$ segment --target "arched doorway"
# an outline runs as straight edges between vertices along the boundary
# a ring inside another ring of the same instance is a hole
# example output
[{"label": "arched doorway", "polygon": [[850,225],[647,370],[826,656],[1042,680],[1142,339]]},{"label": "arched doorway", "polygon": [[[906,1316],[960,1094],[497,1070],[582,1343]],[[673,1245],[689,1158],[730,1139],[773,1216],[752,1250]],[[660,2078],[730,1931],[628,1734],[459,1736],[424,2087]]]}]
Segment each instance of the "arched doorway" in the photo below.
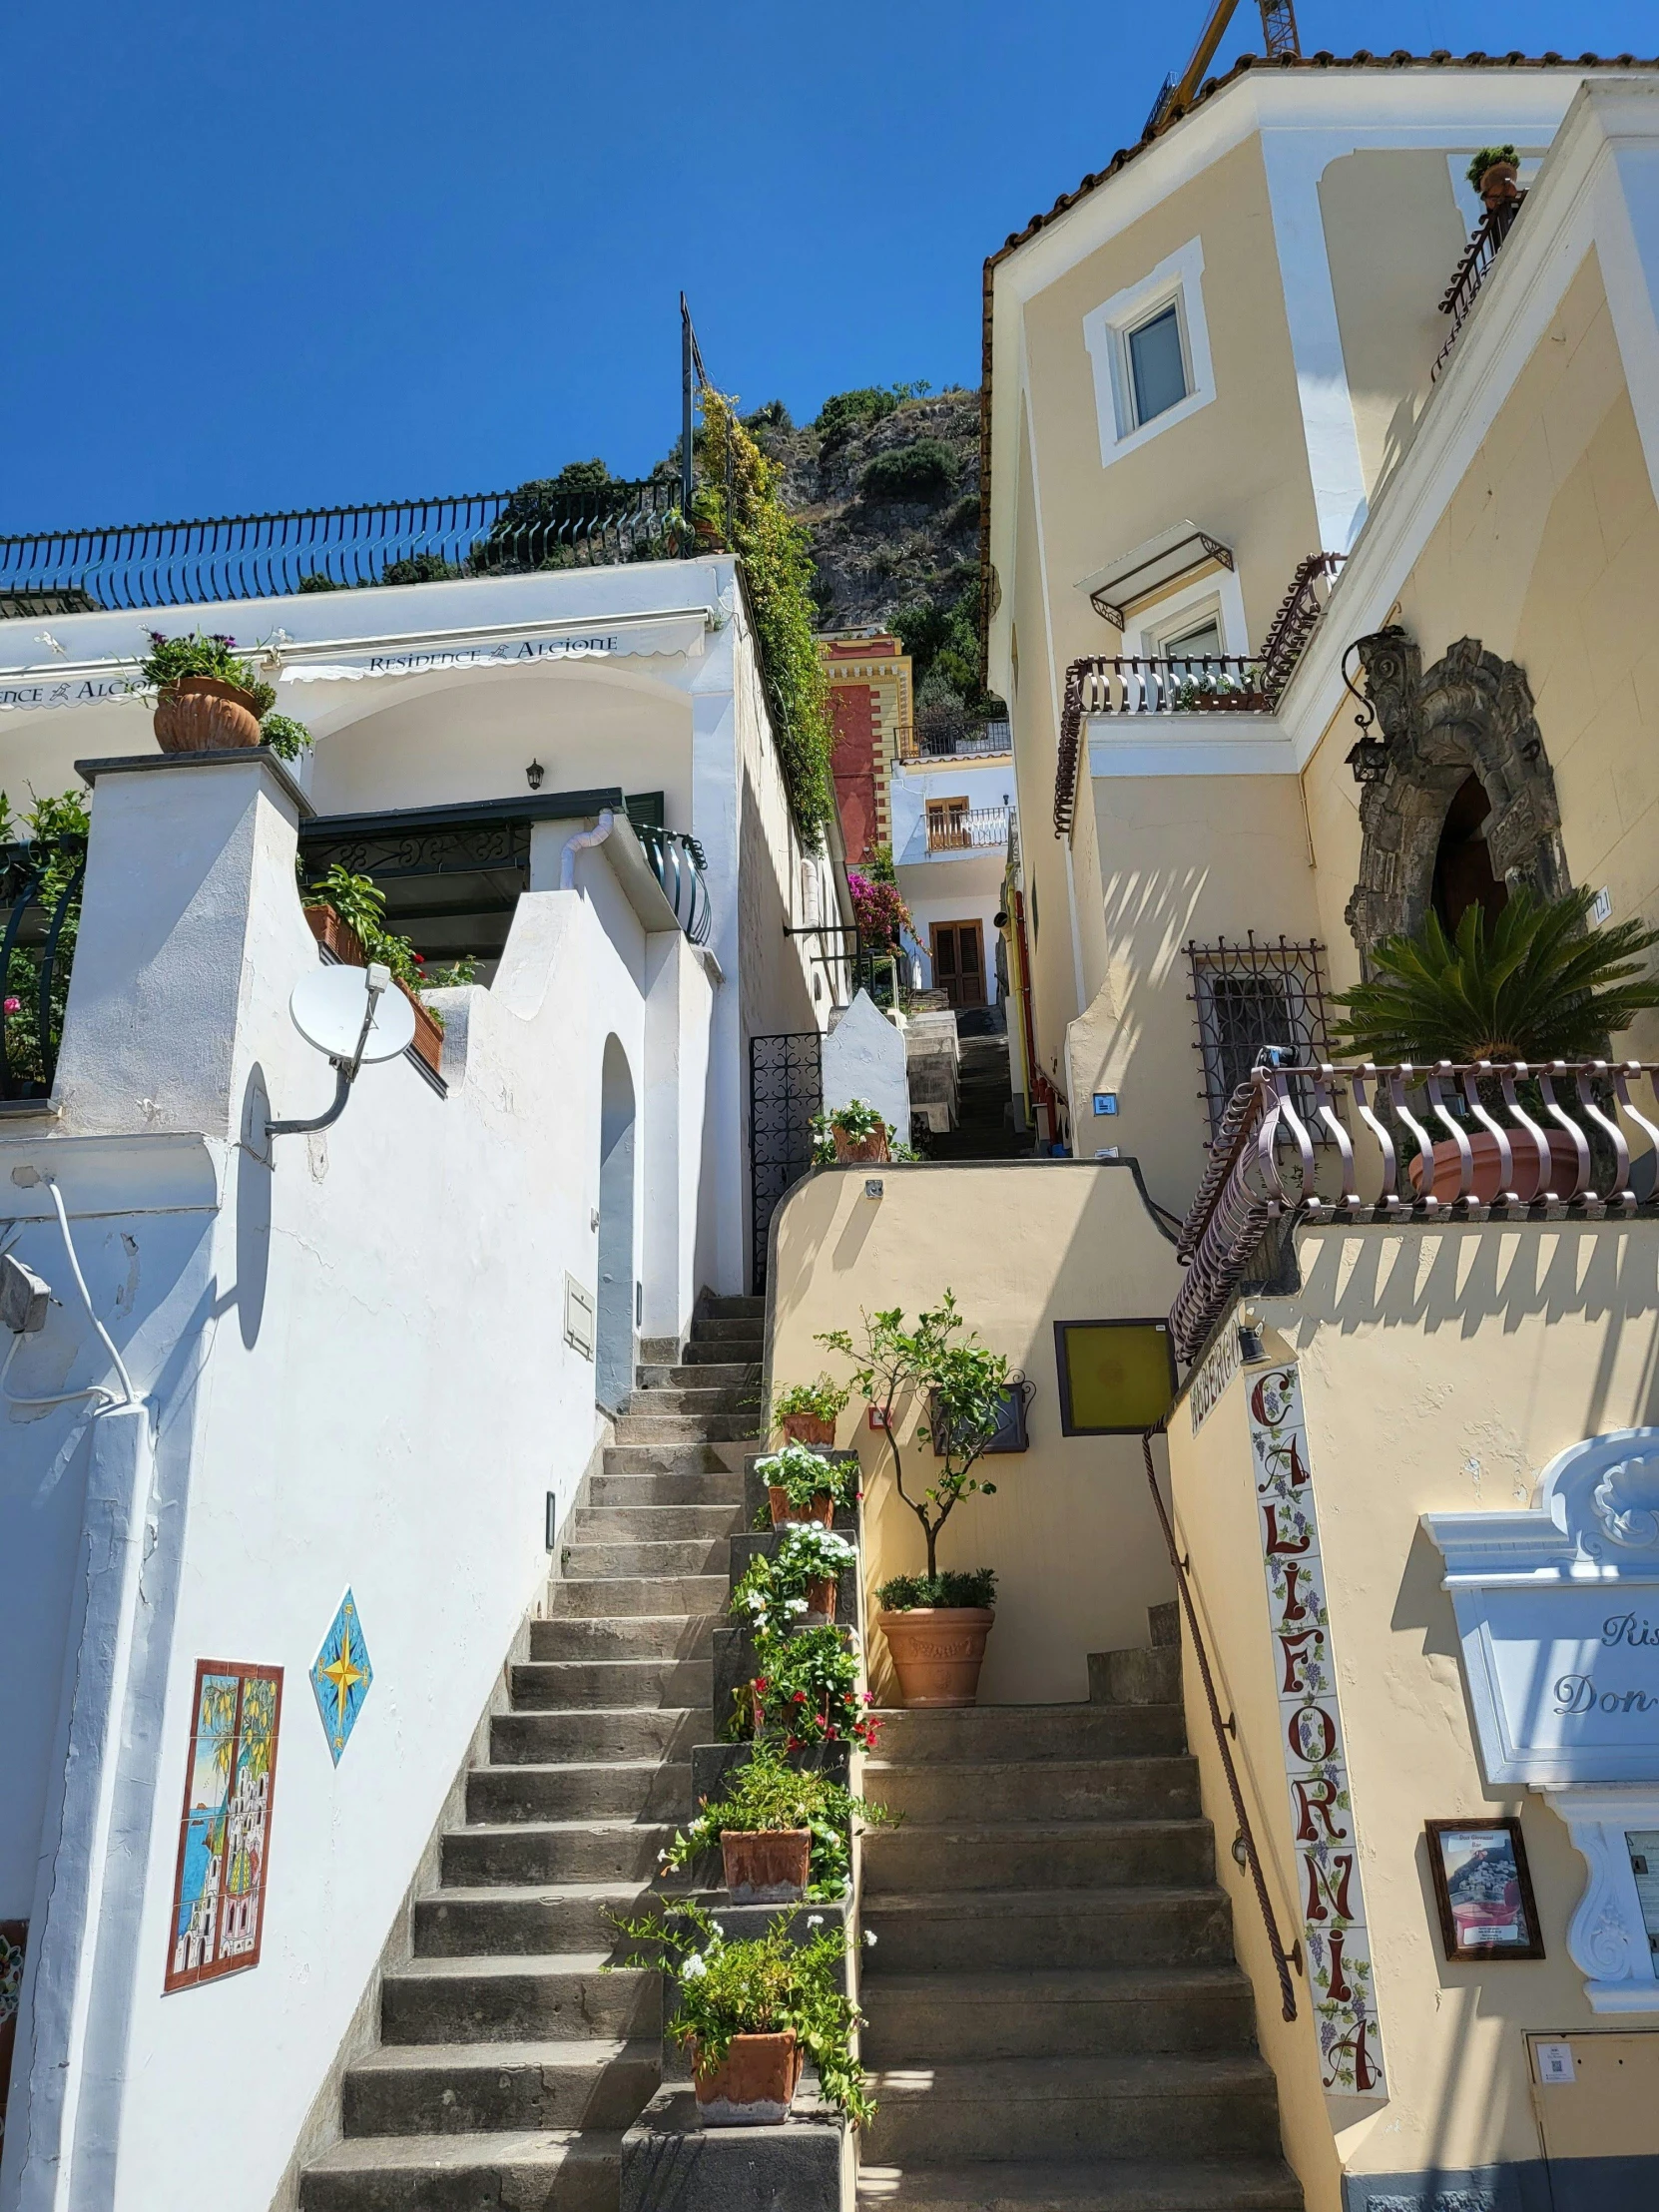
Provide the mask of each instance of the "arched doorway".
[{"label": "arched doorway", "polygon": [[627,1059],[618,1038],[607,1038],[602,1066],[595,1396],[611,1412],[623,1406],[635,1381],[635,1091]]},{"label": "arched doorway", "polygon": [[1494,873],[1485,830],[1492,812],[1491,802],[1478,776],[1468,775],[1453,795],[1443,823],[1435,854],[1430,898],[1431,906],[1448,934],[1454,934],[1463,914],[1473,905],[1481,908],[1489,925],[1508,902],[1507,884]]}]

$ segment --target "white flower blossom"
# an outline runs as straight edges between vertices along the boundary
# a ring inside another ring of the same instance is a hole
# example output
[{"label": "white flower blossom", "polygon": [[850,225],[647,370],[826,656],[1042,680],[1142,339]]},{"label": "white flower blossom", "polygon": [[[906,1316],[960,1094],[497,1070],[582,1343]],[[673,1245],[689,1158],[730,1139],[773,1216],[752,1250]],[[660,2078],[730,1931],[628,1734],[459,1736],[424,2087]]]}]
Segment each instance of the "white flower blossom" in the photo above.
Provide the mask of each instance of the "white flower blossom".
[{"label": "white flower blossom", "polygon": [[702,1955],[693,1953],[684,1960],[680,1970],[680,1977],[683,1981],[696,1979],[705,1976],[707,1972],[707,1963]]},{"label": "white flower blossom", "polygon": [[862,1936],[862,1940],[865,1947],[874,1947],[877,1941],[876,1934],[872,1931],[864,1930]]},{"label": "white flower blossom", "polygon": [[821,1914],[813,1914],[808,1917],[807,1925],[810,1929],[824,1926],[825,1917]]}]

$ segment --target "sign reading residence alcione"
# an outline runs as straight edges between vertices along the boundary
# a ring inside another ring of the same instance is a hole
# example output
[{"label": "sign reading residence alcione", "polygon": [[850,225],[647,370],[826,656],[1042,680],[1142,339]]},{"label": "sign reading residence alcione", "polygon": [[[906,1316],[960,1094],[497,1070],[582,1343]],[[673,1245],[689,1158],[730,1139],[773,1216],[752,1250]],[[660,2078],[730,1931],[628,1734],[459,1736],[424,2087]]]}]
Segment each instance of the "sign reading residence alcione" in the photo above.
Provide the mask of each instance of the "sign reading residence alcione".
[{"label": "sign reading residence alcione", "polygon": [[706,631],[709,617],[700,609],[650,621],[597,624],[585,630],[529,631],[483,637],[381,640],[355,649],[348,643],[335,652],[323,647],[285,648],[278,683],[287,684],[415,676],[448,671],[519,667],[541,662],[680,654],[696,649]]},{"label": "sign reading residence alcione", "polygon": [[1381,2098],[1386,2095],[1366,1911],[1338,1691],[1298,1366],[1289,1363],[1247,1372],[1246,1409],[1252,1445],[1258,1515],[1278,1676],[1281,1740],[1299,1874],[1303,1937],[1317,2028],[1323,2085],[1331,2093]]}]

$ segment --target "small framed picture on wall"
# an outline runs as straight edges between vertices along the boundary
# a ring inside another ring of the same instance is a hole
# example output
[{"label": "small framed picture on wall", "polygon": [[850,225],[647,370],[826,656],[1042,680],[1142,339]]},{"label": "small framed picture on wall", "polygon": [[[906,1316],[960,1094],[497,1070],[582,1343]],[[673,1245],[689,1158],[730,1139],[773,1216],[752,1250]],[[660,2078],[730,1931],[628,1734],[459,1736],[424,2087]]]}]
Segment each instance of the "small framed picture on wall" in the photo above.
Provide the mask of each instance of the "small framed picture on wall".
[{"label": "small framed picture on wall", "polygon": [[1452,1962],[1541,1958],[1545,1956],[1519,1820],[1512,1818],[1469,1818],[1458,1820],[1430,1820],[1424,1823],[1429,1865],[1439,1915],[1445,1957]]}]

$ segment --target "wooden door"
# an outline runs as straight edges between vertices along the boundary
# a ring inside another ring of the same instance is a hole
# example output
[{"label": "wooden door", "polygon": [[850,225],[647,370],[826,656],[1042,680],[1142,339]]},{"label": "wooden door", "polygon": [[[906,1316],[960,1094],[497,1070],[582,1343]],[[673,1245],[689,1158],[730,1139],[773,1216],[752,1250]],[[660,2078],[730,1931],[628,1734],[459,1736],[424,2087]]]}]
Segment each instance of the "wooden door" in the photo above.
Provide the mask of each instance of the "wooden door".
[{"label": "wooden door", "polygon": [[985,1004],[982,924],[977,920],[931,924],[931,955],[934,987],[945,991],[951,1008],[977,1007]]}]

